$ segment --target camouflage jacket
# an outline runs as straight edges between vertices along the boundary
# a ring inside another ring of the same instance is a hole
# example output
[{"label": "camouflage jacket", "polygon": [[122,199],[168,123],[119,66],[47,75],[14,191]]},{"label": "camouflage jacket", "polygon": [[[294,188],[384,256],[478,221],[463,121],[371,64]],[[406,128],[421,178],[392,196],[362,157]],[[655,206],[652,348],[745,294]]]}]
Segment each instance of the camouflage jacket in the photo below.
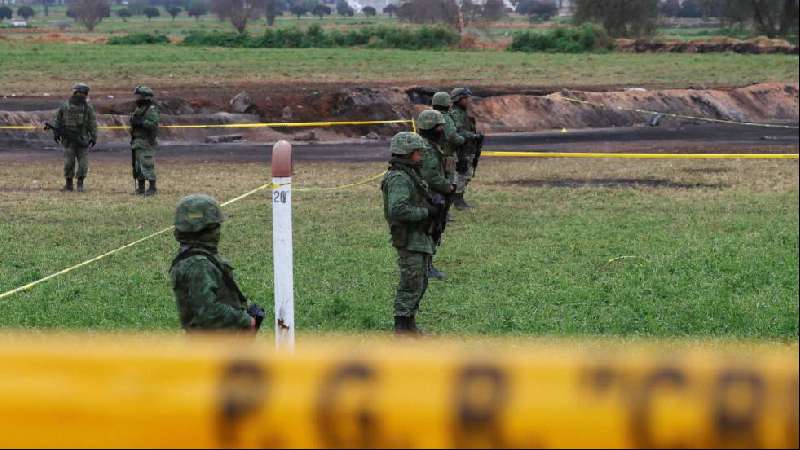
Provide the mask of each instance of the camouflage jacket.
[{"label": "camouflage jacket", "polygon": [[458,148],[466,142],[465,138],[459,134],[452,117],[446,111],[443,114],[446,124],[444,125],[445,141],[441,148],[446,157],[451,157],[455,155]]},{"label": "camouflage jacket", "polygon": [[473,153],[475,151],[473,143],[478,136],[474,121],[468,114],[467,111],[454,104],[447,115],[451,118],[458,133],[466,142],[456,148],[460,150],[465,150],[469,153]]},{"label": "camouflage jacket", "polygon": [[421,178],[415,169],[394,162],[383,179],[381,186],[384,203],[384,216],[389,225],[393,246],[399,249],[428,254],[433,254],[434,246],[430,233],[431,223],[426,205],[429,192],[426,184]]},{"label": "camouflage jacket", "polygon": [[233,268],[226,260],[213,252],[198,246],[181,247],[181,254],[176,258],[170,271],[174,293],[182,327],[188,331],[219,330],[245,330],[251,328],[251,317],[246,313],[247,301],[241,293],[233,278]]},{"label": "camouflage jacket", "polygon": [[77,103],[69,99],[58,110],[56,114],[54,127],[58,130],[62,137],[64,145],[69,146],[78,146],[85,147],[89,146],[90,141],[96,141],[97,137],[97,124],[95,110],[88,102]]},{"label": "camouflage jacket", "polygon": [[[150,145],[156,145],[157,141],[158,129],[160,117],[157,106],[153,103],[137,107],[131,115],[130,121],[131,127],[131,136],[134,141],[140,140]],[[137,122],[136,126],[133,122]]]},{"label": "camouflage jacket", "polygon": [[423,159],[423,163],[421,171],[421,175],[427,184],[430,190],[446,195],[450,193],[450,183],[447,178],[445,172],[445,157],[439,145],[424,138],[426,145],[422,152]]}]

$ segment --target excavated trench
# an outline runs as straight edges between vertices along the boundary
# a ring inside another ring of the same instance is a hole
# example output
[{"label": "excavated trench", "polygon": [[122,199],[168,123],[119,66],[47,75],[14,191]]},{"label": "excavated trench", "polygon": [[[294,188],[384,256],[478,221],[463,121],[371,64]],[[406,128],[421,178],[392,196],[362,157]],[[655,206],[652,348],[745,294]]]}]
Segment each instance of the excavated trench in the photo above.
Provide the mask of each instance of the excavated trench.
[{"label": "excavated trench", "polygon": [[[728,89],[684,89],[648,90],[637,88],[609,91],[562,90],[558,91],[530,88],[476,88],[473,111],[480,128],[486,133],[527,132],[550,130],[641,126],[680,122],[682,126],[696,121],[685,118],[658,117],[644,110],[738,122],[798,123],[798,83],[768,83]],[[212,93],[188,89],[160,92],[158,98],[163,123],[169,125],[214,125],[261,122],[363,121],[409,119],[428,106],[436,90],[449,90],[454,86],[420,87],[354,87],[321,85],[317,86],[252,86],[216,90]],[[406,128],[402,125],[352,126],[325,128],[214,128],[162,129],[160,137],[161,141],[174,143],[247,141],[268,143],[282,138],[300,142],[357,139],[380,140]],[[0,125],[41,125],[52,119],[55,110],[64,99],[53,97],[2,97],[0,101]],[[130,98],[102,92],[92,94],[100,125],[124,125],[134,106]],[[0,148],[23,146],[39,146],[51,138],[40,130],[26,131],[0,129]],[[120,143],[128,139],[125,129],[102,132],[100,143]]]}]

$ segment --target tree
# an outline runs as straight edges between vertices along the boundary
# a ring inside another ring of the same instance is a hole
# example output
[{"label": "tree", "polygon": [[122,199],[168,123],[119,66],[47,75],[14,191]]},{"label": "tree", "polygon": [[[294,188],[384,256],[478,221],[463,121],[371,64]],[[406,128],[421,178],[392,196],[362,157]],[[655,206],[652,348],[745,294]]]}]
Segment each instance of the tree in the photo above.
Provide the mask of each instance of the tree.
[{"label": "tree", "polygon": [[182,8],[177,6],[168,6],[166,10],[170,16],[171,16],[173,21],[174,21],[177,16],[182,12]]},{"label": "tree", "polygon": [[656,31],[658,12],[658,0],[605,0],[601,2],[594,0],[576,0],[576,6],[575,21],[579,24],[586,22],[601,22],[611,37],[638,37],[651,35]]},{"label": "tree", "polygon": [[13,16],[13,9],[7,6],[3,5],[1,6],[0,7],[0,21],[1,21],[5,19],[11,19]]},{"label": "tree", "polygon": [[772,38],[791,35],[798,33],[798,13],[799,5],[797,0],[728,0],[722,8],[721,14],[727,23],[741,23],[752,22],[756,32]]},{"label": "tree", "polygon": [[705,16],[701,0],[684,0],[683,4],[681,5],[677,15],[681,17],[697,18]]},{"label": "tree", "polygon": [[110,7],[106,0],[77,0],[72,2],[70,10],[68,10],[68,17],[71,11],[75,20],[85,26],[89,31],[93,31],[96,26],[102,19],[110,16]]},{"label": "tree", "polygon": [[148,6],[150,7],[145,8],[143,12],[143,14],[147,17],[149,22],[153,17],[160,17],[160,10],[156,7]]},{"label": "tree", "polygon": [[298,19],[298,20],[303,16],[305,16],[308,12],[308,11],[304,5],[300,4],[295,4],[290,7],[290,11],[292,15],[295,15]]},{"label": "tree", "polygon": [[506,16],[506,12],[505,5],[503,0],[486,0],[481,13],[483,19],[492,21],[496,21],[501,19]]},{"label": "tree", "polygon": [[336,10],[338,15],[342,16],[353,17],[356,11],[348,4],[346,0],[337,0],[336,5]]},{"label": "tree", "polygon": [[362,9],[362,13],[367,17],[375,17],[377,13],[377,11],[374,7],[368,6],[363,8]]},{"label": "tree", "polygon": [[321,19],[325,16],[328,16],[332,14],[332,12],[331,8],[325,5],[321,4],[317,4],[311,11],[314,16],[316,16]]},{"label": "tree", "polygon": [[131,17],[132,16],[132,12],[127,8],[122,8],[118,10],[117,11],[116,13],[118,17],[119,17],[124,21],[122,22],[127,22],[127,19]]},{"label": "tree", "polygon": [[383,8],[383,13],[389,16],[390,18],[397,14],[399,8],[394,4],[390,4]]},{"label": "tree", "polygon": [[35,12],[32,7],[25,5],[24,6],[20,6],[17,10],[17,16],[21,17],[27,20],[34,16]]},{"label": "tree", "polygon": [[460,30],[459,25],[459,21],[460,9],[454,0],[410,0],[401,5],[397,12],[398,18],[415,23],[446,23]]},{"label": "tree", "polygon": [[516,12],[522,15],[526,15],[533,19],[537,19],[545,21],[549,20],[558,13],[558,7],[555,0],[521,0],[516,7]]},{"label": "tree", "polygon": [[286,10],[286,0],[265,0],[265,15],[268,27],[274,26],[275,20],[278,15],[282,14],[283,11]]},{"label": "tree", "polygon": [[678,17],[680,13],[681,9],[681,4],[680,0],[663,0],[658,7],[659,15],[667,17]]},{"label": "tree", "polygon": [[212,9],[220,20],[229,19],[234,28],[240,33],[244,33],[246,29],[247,23],[250,18],[257,19],[264,8],[263,0],[212,0]]},{"label": "tree", "polygon": [[197,20],[208,13],[208,4],[203,0],[190,0],[190,1],[187,7],[187,14],[191,17],[193,17]]}]

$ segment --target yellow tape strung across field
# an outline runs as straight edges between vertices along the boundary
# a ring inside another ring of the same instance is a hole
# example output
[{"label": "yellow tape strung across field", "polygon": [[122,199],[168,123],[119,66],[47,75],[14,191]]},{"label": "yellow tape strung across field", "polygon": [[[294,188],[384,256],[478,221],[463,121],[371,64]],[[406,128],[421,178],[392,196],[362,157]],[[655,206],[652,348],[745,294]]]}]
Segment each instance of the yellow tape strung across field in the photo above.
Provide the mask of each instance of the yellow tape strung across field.
[{"label": "yellow tape strung across field", "polygon": [[560,342],[556,345],[517,340],[458,343],[436,340],[392,342],[376,336],[365,339],[309,339],[293,354],[277,352],[267,340],[158,336],[120,338],[93,334],[89,336],[44,336],[0,335],[0,448],[217,448],[790,448],[798,446],[798,346],[677,343],[622,345],[593,342]]},{"label": "yellow tape strung across field", "polygon": [[[344,121],[306,122],[288,123],[282,122],[260,123],[224,124],[171,125],[163,125],[159,128],[174,129],[192,129],[215,128],[283,128],[353,126],[379,125],[396,124],[411,124],[412,128],[416,131],[415,120],[401,120],[375,121]],[[0,129],[13,130],[37,130],[44,131],[42,126],[28,125],[21,125],[17,126],[0,126]],[[128,126],[120,125],[118,126],[98,126],[98,130],[128,130]]]},{"label": "yellow tape strung across field", "polygon": [[645,153],[577,153],[555,152],[530,152],[508,151],[483,151],[480,155],[491,157],[524,157],[547,158],[611,158],[634,159],[798,159],[798,154],[718,154],[711,153],[709,154],[667,154]]},{"label": "yellow tape strung across field", "polygon": [[[0,294],[0,300],[30,289],[49,280],[68,273],[87,265],[113,255],[121,251],[134,246],[161,235],[174,229],[174,225],[154,233],[90,259],[69,267],[40,279],[6,292]],[[328,188],[300,188],[294,189],[294,191],[303,192],[330,191],[348,189],[366,184],[383,176],[385,172],[378,174],[357,182]],[[256,188],[221,204],[224,207],[237,202],[261,191],[278,187],[279,186],[270,182]]]},{"label": "yellow tape strung across field", "polygon": [[668,117],[696,120],[717,123],[734,124],[746,126],[750,126],[768,128],[797,129],[800,127],[795,126],[746,122],[740,122],[731,120],[717,119],[705,117],[699,117],[673,113],[668,113],[632,108],[615,107],[561,95],[565,100],[577,103],[603,108],[621,111],[625,111],[636,112],[651,115],[660,115]]}]

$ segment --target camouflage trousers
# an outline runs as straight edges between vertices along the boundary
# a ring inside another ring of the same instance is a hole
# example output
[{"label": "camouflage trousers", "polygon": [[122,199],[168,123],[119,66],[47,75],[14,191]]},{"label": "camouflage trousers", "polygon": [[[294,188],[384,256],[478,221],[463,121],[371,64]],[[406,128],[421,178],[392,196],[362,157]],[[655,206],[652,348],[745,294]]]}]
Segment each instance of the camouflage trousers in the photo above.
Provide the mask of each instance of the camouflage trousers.
[{"label": "camouflage trousers", "polygon": [[[456,188],[455,193],[459,194],[463,194],[471,180],[473,171],[471,165],[470,165],[465,173],[456,172],[455,180]],[[474,154],[465,155],[470,162],[474,159]]]},{"label": "camouflage trousers", "polygon": [[[76,145],[66,145],[64,148],[64,177],[67,178],[85,178],[88,173],[88,147]],[[77,162],[77,174],[76,171],[76,160]]]},{"label": "camouflage trousers", "polygon": [[400,271],[400,282],[396,292],[394,307],[394,316],[407,317],[414,316],[417,312],[419,308],[420,302],[426,291],[428,286],[428,267],[431,257],[429,254],[407,251],[402,249],[398,249],[398,264]]},{"label": "camouflage trousers", "polygon": [[134,154],[133,177],[138,180],[156,181],[155,161],[155,146],[140,140],[134,140],[132,146],[132,150]]}]

